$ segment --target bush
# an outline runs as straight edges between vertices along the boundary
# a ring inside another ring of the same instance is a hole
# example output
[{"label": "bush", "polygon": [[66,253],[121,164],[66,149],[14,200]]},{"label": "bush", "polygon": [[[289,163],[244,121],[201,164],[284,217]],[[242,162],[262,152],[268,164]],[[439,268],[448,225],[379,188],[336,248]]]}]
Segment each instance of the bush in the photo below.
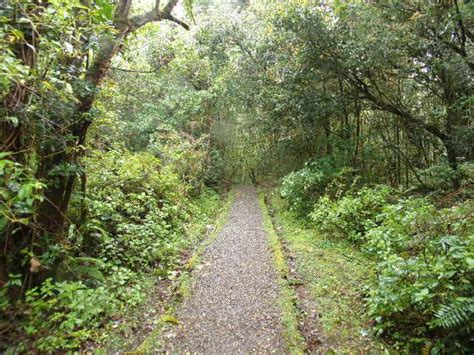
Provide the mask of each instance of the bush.
[{"label": "bush", "polygon": [[442,191],[448,191],[452,189],[452,184],[453,178],[457,176],[460,180],[462,186],[467,186],[473,183],[474,179],[474,163],[467,161],[469,162],[460,162],[457,173],[447,164],[442,164],[434,165],[418,172],[424,184],[423,188],[433,191],[441,192]]},{"label": "bush", "polygon": [[93,330],[98,328],[106,320],[105,316],[113,311],[118,303],[113,294],[103,286],[92,289],[81,282],[63,282],[55,283],[49,278],[40,286],[27,291],[24,303],[25,315],[21,327],[27,336],[34,336],[36,340],[31,346],[35,349],[41,351],[50,351],[60,349],[75,349],[83,342],[91,337]]},{"label": "bush", "polygon": [[214,168],[213,151],[209,146],[209,138],[206,134],[198,138],[194,137],[183,132],[179,133],[168,126],[166,133],[162,132],[156,134],[152,137],[152,141],[148,147],[148,151],[154,154],[162,161],[163,165],[168,167],[181,181],[187,185],[189,193],[195,196],[199,194],[204,188],[208,173]]},{"label": "bush", "polygon": [[315,207],[310,217],[320,231],[330,234],[334,234],[348,239],[359,244],[364,240],[366,230],[371,226],[371,222],[388,202],[393,192],[391,188],[382,185],[371,188],[365,187],[358,191],[346,195],[338,200],[332,200],[328,196],[324,196]]},{"label": "bush", "polygon": [[224,158],[221,152],[218,149],[214,148],[209,150],[206,165],[205,183],[209,186],[219,186],[222,182],[224,178],[225,167],[225,163]]},{"label": "bush", "polygon": [[[189,245],[191,239],[204,230],[210,216],[214,215],[220,204],[219,195],[212,189],[200,189],[200,195],[190,198],[188,192],[194,188],[173,170],[163,165],[159,159],[148,153],[135,153],[119,150],[91,154],[87,159],[88,189],[86,193],[86,215],[83,222],[70,226],[67,237],[61,244],[52,244],[34,257],[52,277],[26,293],[25,298],[13,299],[11,294],[17,294],[22,284],[21,275],[9,275],[9,281],[0,288],[0,324],[8,324],[8,319],[14,319],[16,323],[0,349],[12,353],[32,351],[48,352],[76,350],[87,340],[97,341],[103,327],[118,315],[123,315],[125,308],[133,309],[143,301],[154,277],[150,276],[155,269],[173,270],[180,259],[180,252]],[[80,222],[81,199],[75,197],[71,218]]]},{"label": "bush", "polygon": [[114,151],[91,157],[88,163],[89,168],[88,215],[89,220],[86,233],[88,241],[83,250],[89,255],[135,270],[149,270],[156,267],[158,263],[167,264],[173,263],[181,243],[184,222],[189,219],[187,192],[188,188],[171,170],[161,165],[159,159],[147,153],[130,153]]},{"label": "bush", "polygon": [[114,316],[123,312],[124,307],[132,307],[143,301],[146,285],[145,281],[129,270],[112,266],[109,270],[110,275],[105,282],[96,287],[91,287],[87,281],[55,281],[50,277],[39,286],[27,291],[24,300],[14,304],[4,303],[2,311],[6,313],[14,313],[18,321],[16,331],[20,339],[16,339],[16,345],[7,351],[13,353],[31,351],[49,352],[53,351],[77,349],[86,341],[96,339],[98,330]]},{"label": "bush", "polygon": [[392,201],[393,191],[386,185],[371,188],[365,187],[356,192],[352,192],[335,201],[324,195],[309,216],[319,230],[329,235],[335,235],[346,238],[357,245],[375,260],[377,271],[376,281],[368,286],[368,301],[369,310],[377,324],[375,328],[378,334],[388,335],[399,346],[405,347],[411,351],[419,351],[422,346],[431,347],[432,353],[447,352],[468,352],[469,336],[474,327],[474,300],[472,283],[474,279],[474,233],[471,221],[474,211],[472,201],[451,208],[437,209],[429,198],[414,198]]},{"label": "bush", "polygon": [[434,190],[443,191],[448,190],[452,188],[452,181],[456,174],[456,173],[449,165],[445,164],[437,164],[439,165],[434,165],[419,172],[424,182],[424,185],[430,190]]},{"label": "bush", "polygon": [[286,199],[291,210],[305,216],[311,211],[317,201],[327,192],[329,186],[332,191],[344,189],[352,179],[352,169],[338,167],[338,165],[333,157],[326,157],[307,163],[303,169],[286,175],[283,179],[280,191],[282,197]]},{"label": "bush", "polygon": [[43,199],[42,191],[45,185],[36,179],[33,175],[31,170],[24,166],[7,158],[10,153],[4,152],[0,152],[0,236],[3,246],[3,238],[6,234],[6,230],[9,224],[11,231],[15,229],[21,224],[27,225],[30,221],[33,211],[35,205]]},{"label": "bush", "polygon": [[474,289],[472,285],[474,268],[474,237],[472,225],[469,220],[473,213],[473,205],[468,203],[452,208],[437,210],[427,199],[409,199],[384,208],[383,212],[377,217],[378,224],[368,231],[366,238],[367,242],[365,249],[376,256],[379,261],[377,269],[378,273],[377,283],[370,290],[368,301],[370,311],[378,321],[377,330],[389,334],[396,340],[417,345],[435,341],[433,351],[442,350],[448,352],[467,350],[470,334],[474,326],[473,318],[474,312]]}]

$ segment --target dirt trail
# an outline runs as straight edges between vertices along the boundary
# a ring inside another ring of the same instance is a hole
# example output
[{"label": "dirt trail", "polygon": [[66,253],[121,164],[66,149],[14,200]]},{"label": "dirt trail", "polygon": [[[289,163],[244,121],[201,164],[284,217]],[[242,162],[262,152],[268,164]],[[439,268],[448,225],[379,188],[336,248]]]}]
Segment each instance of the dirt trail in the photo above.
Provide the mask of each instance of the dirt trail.
[{"label": "dirt trail", "polygon": [[255,187],[239,187],[226,224],[219,233],[216,239],[207,249],[204,254],[202,267],[196,271],[190,297],[182,304],[177,313],[179,325],[166,332],[163,337],[167,340],[163,350],[172,353],[194,352],[207,354],[252,353],[282,353],[286,352],[277,300],[278,294],[277,275],[273,265],[271,252],[263,226],[262,216]]}]

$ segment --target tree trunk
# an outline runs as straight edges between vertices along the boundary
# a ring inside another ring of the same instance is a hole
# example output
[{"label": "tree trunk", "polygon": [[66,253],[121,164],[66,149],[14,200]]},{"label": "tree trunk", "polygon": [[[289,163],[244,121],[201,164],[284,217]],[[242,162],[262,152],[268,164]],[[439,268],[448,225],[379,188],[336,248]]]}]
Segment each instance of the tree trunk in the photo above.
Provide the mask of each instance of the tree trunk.
[{"label": "tree trunk", "polygon": [[71,152],[64,151],[57,154],[43,154],[43,158],[40,163],[39,171],[39,175],[43,180],[50,181],[44,193],[45,197],[38,210],[38,217],[37,222],[47,234],[55,238],[56,242],[60,240],[65,224],[67,210],[76,179],[76,172],[66,176],[59,176],[52,181],[48,174],[62,164],[66,163],[77,167],[78,159],[82,154],[81,146],[84,146],[88,129],[92,122],[88,115],[93,106],[94,101],[96,97],[96,87],[100,85],[107,73],[112,59],[119,50],[122,43],[129,31],[130,26],[122,26],[117,36],[109,35],[103,38],[101,47],[94,62],[90,68],[86,77],[87,85],[90,87],[89,94],[80,98],[76,108],[77,123],[72,127],[71,131],[73,142],[71,145],[75,148],[70,150]]},{"label": "tree trunk", "polygon": [[454,189],[458,189],[460,186],[460,182],[459,171],[458,166],[457,155],[454,142],[453,143],[452,139],[448,139],[444,141],[443,142],[447,153],[448,163],[450,167],[453,171],[452,183]]}]

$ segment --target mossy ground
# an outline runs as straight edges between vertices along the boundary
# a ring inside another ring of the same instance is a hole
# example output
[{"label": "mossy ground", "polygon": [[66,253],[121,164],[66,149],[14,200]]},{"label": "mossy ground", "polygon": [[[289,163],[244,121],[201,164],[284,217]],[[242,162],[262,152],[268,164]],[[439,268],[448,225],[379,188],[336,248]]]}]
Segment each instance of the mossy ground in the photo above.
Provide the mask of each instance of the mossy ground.
[{"label": "mossy ground", "polygon": [[295,293],[290,286],[288,281],[289,277],[289,271],[285,256],[277,234],[273,227],[273,224],[266,205],[264,201],[264,195],[260,193],[260,206],[262,210],[264,227],[268,235],[270,244],[273,254],[273,261],[279,277],[278,281],[280,292],[278,300],[282,313],[282,321],[285,338],[289,352],[293,354],[299,354],[303,353],[305,348],[304,339],[298,329],[298,320],[294,303],[296,299]]},{"label": "mossy ground", "polygon": [[302,286],[307,289],[318,309],[318,322],[326,346],[338,353],[378,353],[385,352],[383,343],[370,336],[371,321],[363,300],[366,286],[368,282],[374,275],[374,268],[372,263],[360,252],[344,241],[319,234],[316,229],[308,226],[286,209],[282,200],[274,193],[270,198],[275,220],[279,227],[280,234],[279,239],[284,244],[286,253],[291,255],[294,259],[297,271],[301,278]]}]

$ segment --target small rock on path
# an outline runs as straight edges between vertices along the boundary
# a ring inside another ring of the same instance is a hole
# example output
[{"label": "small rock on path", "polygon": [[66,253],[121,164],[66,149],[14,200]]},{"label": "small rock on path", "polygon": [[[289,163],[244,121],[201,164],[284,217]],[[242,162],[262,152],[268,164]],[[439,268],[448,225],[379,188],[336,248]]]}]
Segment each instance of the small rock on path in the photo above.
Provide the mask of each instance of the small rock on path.
[{"label": "small rock on path", "polygon": [[218,235],[215,241],[208,247],[203,256],[203,266],[194,273],[194,283],[189,298],[185,300],[176,313],[180,324],[164,333],[166,340],[163,350],[170,353],[196,353],[213,354],[248,353],[286,353],[286,349],[280,320],[281,316],[277,303],[278,291],[277,276],[272,259],[272,253],[268,244],[267,236],[263,228],[262,215],[255,187],[237,187],[235,199],[231,207],[229,219]]}]

